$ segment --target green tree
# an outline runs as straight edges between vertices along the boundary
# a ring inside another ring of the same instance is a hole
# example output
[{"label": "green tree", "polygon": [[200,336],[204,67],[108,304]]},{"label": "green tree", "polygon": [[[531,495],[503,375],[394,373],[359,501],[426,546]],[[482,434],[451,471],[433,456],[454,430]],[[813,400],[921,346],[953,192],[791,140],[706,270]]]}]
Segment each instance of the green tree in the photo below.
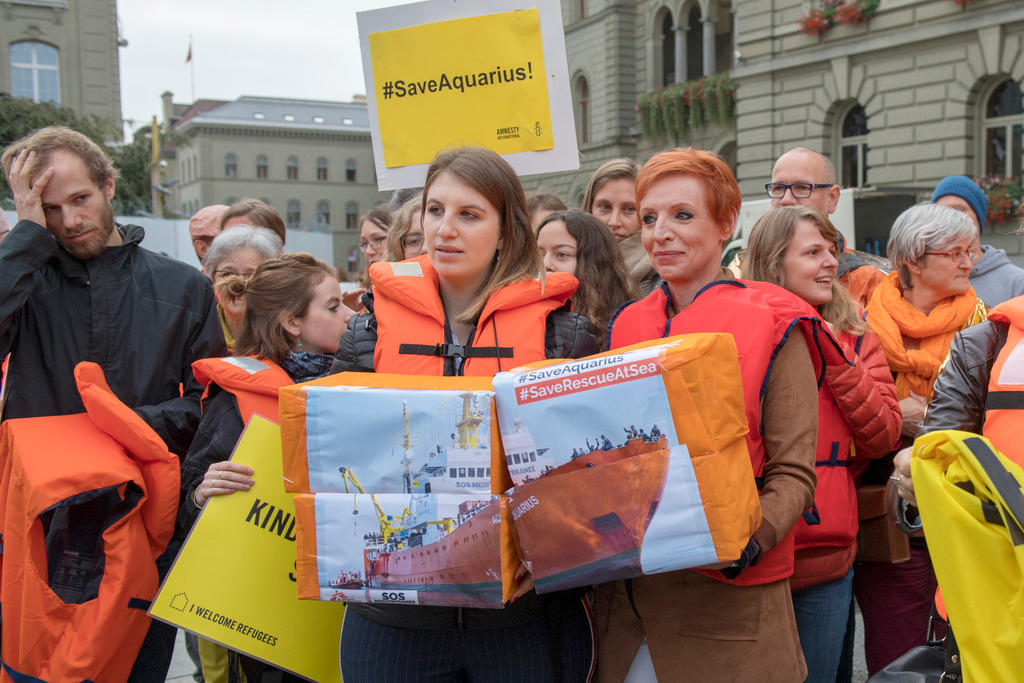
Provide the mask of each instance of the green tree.
[{"label": "green tree", "polygon": [[[39,128],[53,125],[64,126],[80,132],[99,144],[109,155],[121,173],[113,202],[115,212],[122,215],[131,215],[150,212],[151,198],[150,160],[151,154],[149,125],[138,129],[129,144],[118,144],[122,137],[121,124],[93,115],[79,115],[69,108],[14,97],[6,93],[0,93],[0,150]],[[0,183],[0,203],[12,208],[10,191],[4,177]]]}]

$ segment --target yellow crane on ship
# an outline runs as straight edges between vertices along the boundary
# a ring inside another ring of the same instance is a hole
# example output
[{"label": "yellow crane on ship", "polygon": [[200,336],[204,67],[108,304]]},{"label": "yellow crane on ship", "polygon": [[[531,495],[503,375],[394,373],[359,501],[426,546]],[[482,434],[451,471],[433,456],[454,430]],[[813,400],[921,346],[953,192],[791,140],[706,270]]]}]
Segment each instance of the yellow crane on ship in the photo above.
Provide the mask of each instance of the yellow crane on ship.
[{"label": "yellow crane on ship", "polygon": [[[379,520],[381,537],[388,543],[394,535],[396,547],[400,544],[398,532],[406,531],[405,520],[413,515],[407,505],[397,517],[387,514],[380,505],[374,494],[369,494],[375,508]],[[345,492],[350,494],[349,483],[360,493],[366,495],[365,491],[349,467],[341,466],[339,472],[345,485]],[[441,527],[446,535],[452,531],[454,524],[450,517],[441,520],[424,522],[425,525],[436,525]],[[358,514],[358,499],[354,499],[354,505],[353,514]]]}]

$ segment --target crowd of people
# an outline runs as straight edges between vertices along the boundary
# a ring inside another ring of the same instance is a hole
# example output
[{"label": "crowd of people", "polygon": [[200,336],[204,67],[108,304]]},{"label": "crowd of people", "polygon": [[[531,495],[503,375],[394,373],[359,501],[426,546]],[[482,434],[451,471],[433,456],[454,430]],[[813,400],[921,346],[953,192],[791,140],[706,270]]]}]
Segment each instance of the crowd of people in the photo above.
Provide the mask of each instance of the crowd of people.
[{"label": "crowd of people", "polygon": [[[518,594],[503,610],[350,603],[345,613],[339,665],[346,681],[833,681],[852,681],[854,605],[863,613],[866,662],[872,675],[925,639],[937,584],[923,533],[893,538],[890,529],[860,523],[872,500],[894,486],[912,507],[911,443],[920,434],[953,427],[991,435],[996,446],[1024,458],[1009,436],[1018,414],[987,402],[988,390],[1024,384],[1021,359],[1010,358],[1024,328],[1024,272],[981,239],[988,199],[976,183],[960,175],[941,180],[930,201],[908,208],[893,223],[887,249],[890,273],[858,255],[830,219],[841,194],[831,162],[818,152],[799,146],[780,155],[764,188],[773,206],[756,222],[735,264],[723,264],[723,247],[733,238],[741,203],[738,181],[720,156],[694,148],[663,151],[642,164],[630,159],[611,159],[595,171],[578,210],[550,191],[527,195],[513,169],[491,150],[463,148],[442,152],[429,167],[423,187],[373,209],[358,221],[365,266],[358,287],[342,293],[335,268],[307,254],[286,253],[284,224],[272,207],[256,200],[204,207],[188,226],[203,272],[143,249],[141,227],[115,224],[109,202],[119,173],[98,147],[73,131],[47,127],[9,146],[1,159],[20,220],[0,242],[0,356],[4,356],[3,420],[82,412],[72,370],[80,360],[99,363],[113,392],[139,414],[181,461],[180,504],[172,540],[155,564],[162,578],[204,505],[213,497],[248,490],[261,474],[228,459],[251,414],[275,414],[278,388],[342,371],[483,376],[542,359],[573,358],[682,333],[727,332],[736,340],[742,376],[749,451],[764,517],[737,562],[544,594],[535,593],[525,564],[517,570]],[[288,673],[211,643],[192,640],[206,681],[290,681]],[[132,681],[163,681],[168,669],[176,630],[154,619],[140,649],[119,651]],[[8,612],[4,585],[3,633],[31,615]],[[103,563],[79,567],[88,580],[100,580]],[[19,657],[4,648],[4,665],[18,673]]]}]

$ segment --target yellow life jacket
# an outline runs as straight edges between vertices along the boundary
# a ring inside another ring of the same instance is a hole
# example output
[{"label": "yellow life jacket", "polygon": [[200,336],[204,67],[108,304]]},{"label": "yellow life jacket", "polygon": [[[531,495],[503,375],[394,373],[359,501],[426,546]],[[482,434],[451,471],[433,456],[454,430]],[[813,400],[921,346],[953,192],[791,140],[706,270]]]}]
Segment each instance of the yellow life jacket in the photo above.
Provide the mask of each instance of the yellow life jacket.
[{"label": "yellow life jacket", "polygon": [[911,464],[914,487],[937,578],[962,657],[964,679],[968,681],[1018,681],[1024,668],[1024,495],[1024,470],[994,448],[987,438],[966,432],[948,430],[933,432],[917,439]]}]

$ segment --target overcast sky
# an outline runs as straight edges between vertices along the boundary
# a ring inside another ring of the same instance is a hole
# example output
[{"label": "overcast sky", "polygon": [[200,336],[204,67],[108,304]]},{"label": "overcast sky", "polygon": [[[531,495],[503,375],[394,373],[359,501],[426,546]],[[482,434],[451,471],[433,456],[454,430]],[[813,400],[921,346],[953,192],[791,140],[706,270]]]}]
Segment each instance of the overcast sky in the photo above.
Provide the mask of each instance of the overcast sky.
[{"label": "overcast sky", "polygon": [[[404,3],[400,0],[238,0],[119,0],[117,4],[121,33],[129,44],[120,50],[121,90],[123,117],[132,121],[130,131],[149,121],[152,115],[161,116],[161,92],[172,90],[175,103],[192,102],[192,72],[196,98],[233,100],[242,95],[253,95],[348,101],[356,94],[365,94],[355,12]],[[192,65],[184,63],[192,36]]]}]

